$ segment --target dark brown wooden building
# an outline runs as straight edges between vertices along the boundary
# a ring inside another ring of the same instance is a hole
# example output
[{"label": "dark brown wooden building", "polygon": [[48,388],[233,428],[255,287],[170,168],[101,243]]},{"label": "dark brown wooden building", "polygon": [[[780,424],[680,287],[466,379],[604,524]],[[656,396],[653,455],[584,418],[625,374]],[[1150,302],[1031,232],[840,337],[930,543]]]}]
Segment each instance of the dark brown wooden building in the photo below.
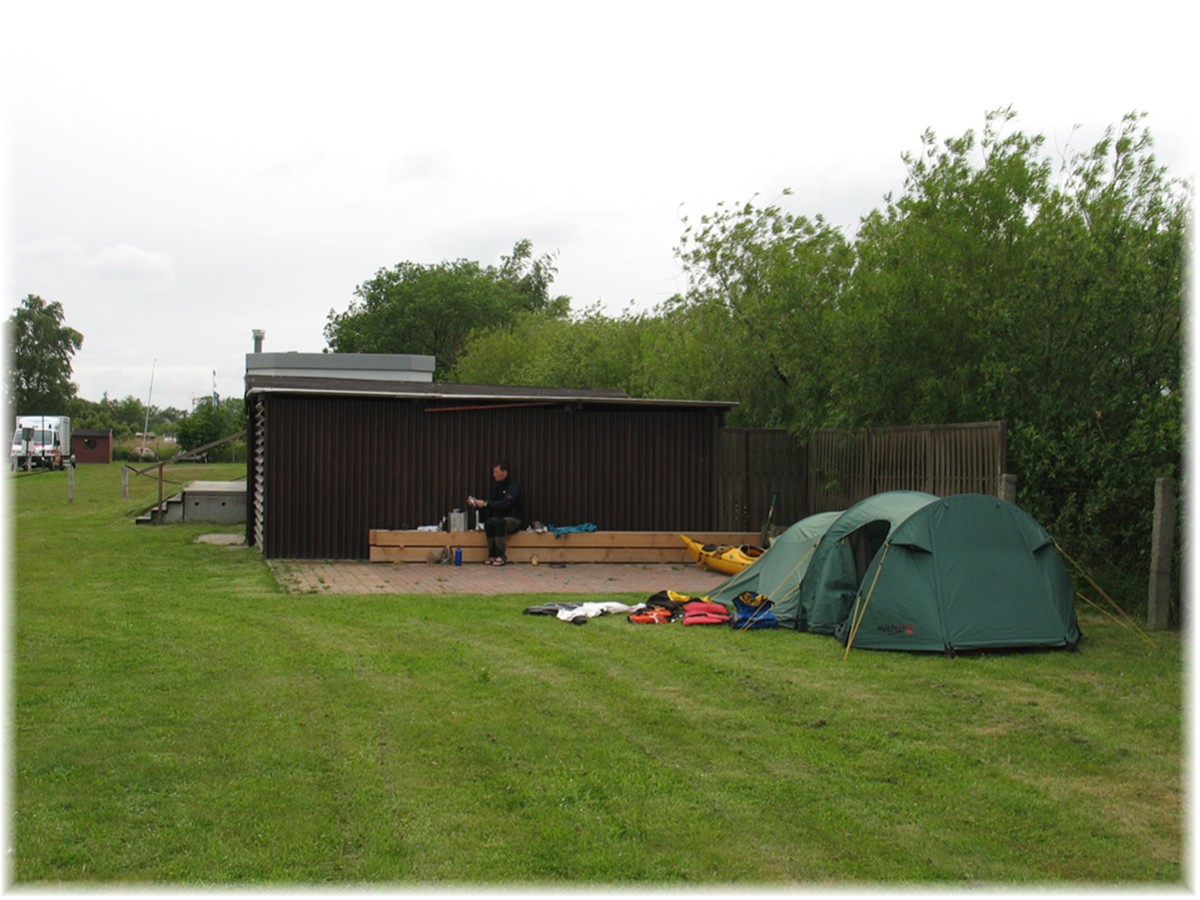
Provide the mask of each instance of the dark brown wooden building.
[{"label": "dark brown wooden building", "polygon": [[433,382],[282,373],[278,367],[253,366],[248,355],[246,395],[251,463],[247,501],[247,540],[269,558],[318,559],[367,559],[370,529],[406,529],[438,524],[452,508],[465,508],[468,494],[487,495],[493,462],[507,459],[527,498],[527,518],[551,525],[595,524],[601,530],[713,531],[718,519],[717,472],[718,432],[732,403],[636,399],[617,391],[437,384]]}]

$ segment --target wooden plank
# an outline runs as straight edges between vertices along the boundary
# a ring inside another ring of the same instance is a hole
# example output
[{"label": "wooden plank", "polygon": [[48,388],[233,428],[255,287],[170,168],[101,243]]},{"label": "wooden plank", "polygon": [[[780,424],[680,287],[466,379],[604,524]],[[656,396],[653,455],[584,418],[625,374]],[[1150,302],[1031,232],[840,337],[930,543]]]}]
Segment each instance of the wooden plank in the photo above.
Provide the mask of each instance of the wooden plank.
[{"label": "wooden plank", "polygon": [[[678,533],[669,532],[616,532],[568,533],[557,537],[552,534],[521,531],[508,536],[509,545],[515,547],[551,548],[557,547],[586,548],[653,548],[675,550],[685,548]],[[420,547],[432,548],[453,547],[486,547],[486,535],[482,532],[429,532],[370,529],[368,542],[370,546]],[[687,536],[706,544],[728,545],[757,544],[761,535],[745,532],[696,532]]]},{"label": "wooden plank", "polygon": [[486,536],[481,532],[424,532],[413,530],[393,530],[371,529],[368,536],[368,545],[375,546],[420,547],[478,546],[486,547]]},{"label": "wooden plank", "polygon": [[[380,546],[369,546],[369,562],[417,563],[437,563],[444,558],[448,561],[452,558],[446,552],[448,548],[381,546]],[[486,557],[486,548],[463,548],[463,557],[465,562],[482,562]]]},{"label": "wooden plank", "polygon": [[619,564],[642,563],[665,564],[692,564],[692,559],[682,547],[677,551],[664,548],[590,547],[533,548],[527,547],[514,547],[510,545],[507,554],[510,561],[519,563],[528,562],[537,554],[540,563],[606,563]]},{"label": "wooden plank", "polygon": [[[613,532],[569,533],[556,537],[550,533],[540,534],[529,532],[520,532],[510,536],[509,541],[512,546],[528,546],[555,547],[561,545],[573,547],[614,548],[638,547],[651,548],[679,549],[684,547],[679,534],[672,532]],[[757,543],[759,536],[746,532],[704,532],[687,535],[704,543],[723,544],[734,544]]]},{"label": "wooden plank", "polygon": [[[694,564],[686,548],[676,534],[668,532],[645,532],[569,533],[556,538],[549,533],[517,532],[508,539],[508,558],[515,563],[529,562],[535,554],[541,563],[637,563]],[[371,529],[369,539],[369,560],[373,562],[435,563],[456,548],[462,548],[464,563],[482,562],[486,557],[486,536],[480,532],[426,532]],[[690,536],[705,543],[724,545],[754,544],[759,536],[740,532],[702,532]]]},{"label": "wooden plank", "polygon": [[[513,564],[528,564],[536,554],[540,564],[561,563],[640,564],[694,565],[686,550],[675,551],[658,548],[585,548],[516,548],[509,546],[508,559]],[[438,563],[442,558],[442,551],[434,548],[370,546],[369,561],[380,563]],[[481,564],[486,557],[486,548],[463,548],[463,564]]]}]

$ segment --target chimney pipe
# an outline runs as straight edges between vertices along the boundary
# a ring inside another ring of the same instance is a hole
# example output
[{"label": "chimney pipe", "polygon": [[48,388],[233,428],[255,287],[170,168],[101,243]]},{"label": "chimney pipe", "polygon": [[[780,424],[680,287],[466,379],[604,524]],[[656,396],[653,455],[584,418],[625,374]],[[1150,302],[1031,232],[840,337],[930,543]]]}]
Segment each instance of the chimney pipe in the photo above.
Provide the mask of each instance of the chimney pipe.
[{"label": "chimney pipe", "polygon": [[265,336],[265,331],[258,329],[254,329],[252,333],[254,341],[254,348],[253,352],[257,354],[262,352],[263,340]]}]

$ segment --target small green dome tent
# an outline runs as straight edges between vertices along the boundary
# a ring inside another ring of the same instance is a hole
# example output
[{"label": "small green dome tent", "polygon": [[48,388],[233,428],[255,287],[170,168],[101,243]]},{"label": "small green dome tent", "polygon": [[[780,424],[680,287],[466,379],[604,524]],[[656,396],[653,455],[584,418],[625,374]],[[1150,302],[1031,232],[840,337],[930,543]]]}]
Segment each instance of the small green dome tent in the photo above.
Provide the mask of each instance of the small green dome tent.
[{"label": "small green dome tent", "polygon": [[1048,533],[1023,510],[999,498],[977,493],[950,496],[922,506],[895,527],[864,573],[850,613],[835,633],[841,642],[855,648],[945,651],[1008,647],[1075,647],[1081,637],[1075,613],[1074,589],[1060,553]]},{"label": "small green dome tent", "polygon": [[768,598],[772,603],[772,609],[781,627],[796,628],[799,614],[799,590],[818,540],[841,515],[841,511],[817,513],[797,521],[771,540],[769,548],[752,564],[734,575],[708,595],[711,601],[729,605],[743,592],[750,591]]}]

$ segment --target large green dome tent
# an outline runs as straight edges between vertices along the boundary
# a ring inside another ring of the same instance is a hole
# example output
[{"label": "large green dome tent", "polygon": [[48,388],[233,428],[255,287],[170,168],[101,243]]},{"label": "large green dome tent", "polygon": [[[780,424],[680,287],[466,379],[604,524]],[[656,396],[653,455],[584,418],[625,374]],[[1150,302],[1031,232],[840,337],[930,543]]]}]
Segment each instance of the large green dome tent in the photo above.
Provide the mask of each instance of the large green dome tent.
[{"label": "large green dome tent", "polygon": [[871,561],[862,579],[849,614],[837,629],[838,640],[855,648],[952,651],[1002,647],[1073,647],[1082,639],[1075,613],[1074,590],[1062,556],[1048,533],[1027,513],[1007,501],[983,494],[960,494],[923,505],[896,526]]},{"label": "large green dome tent", "polygon": [[890,491],[868,497],[851,506],[828,527],[814,549],[799,591],[799,606],[795,626],[801,630],[832,635],[849,614],[864,573],[875,553],[894,529],[919,509],[938,499],[935,495],[916,491]]},{"label": "large green dome tent", "polygon": [[797,521],[771,540],[769,548],[751,565],[732,576],[708,595],[712,601],[728,605],[743,592],[750,591],[768,598],[772,603],[772,610],[781,627],[796,628],[799,614],[799,589],[817,543],[826,531],[841,515],[840,511],[817,513]]}]

